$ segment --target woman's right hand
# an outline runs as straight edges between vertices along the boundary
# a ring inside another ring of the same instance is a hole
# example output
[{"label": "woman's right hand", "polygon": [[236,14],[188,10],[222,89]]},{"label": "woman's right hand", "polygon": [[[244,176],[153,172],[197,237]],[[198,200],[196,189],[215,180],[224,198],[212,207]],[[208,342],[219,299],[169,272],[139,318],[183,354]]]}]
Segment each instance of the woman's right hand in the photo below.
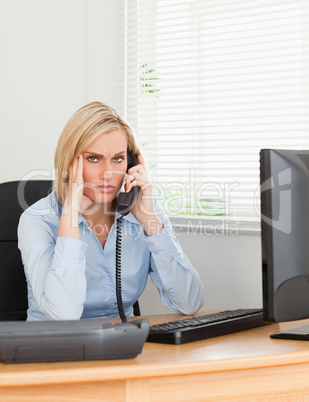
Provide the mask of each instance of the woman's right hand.
[{"label": "woman's right hand", "polygon": [[83,156],[79,155],[77,159],[75,159],[70,167],[69,172],[69,176],[68,191],[67,196],[65,202],[65,209],[72,213],[76,213],[81,214],[94,203],[88,197],[84,195],[83,190],[84,186],[83,173]]}]

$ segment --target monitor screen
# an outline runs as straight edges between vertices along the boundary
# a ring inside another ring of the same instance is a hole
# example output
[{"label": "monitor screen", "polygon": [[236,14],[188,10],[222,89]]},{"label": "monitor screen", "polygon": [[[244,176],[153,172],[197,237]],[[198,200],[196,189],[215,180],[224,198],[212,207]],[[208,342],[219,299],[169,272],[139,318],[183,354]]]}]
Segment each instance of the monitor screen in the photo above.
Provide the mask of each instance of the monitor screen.
[{"label": "monitor screen", "polygon": [[263,149],[260,153],[261,209],[263,300],[264,320],[278,322],[299,320],[309,317],[309,150],[293,150]]}]

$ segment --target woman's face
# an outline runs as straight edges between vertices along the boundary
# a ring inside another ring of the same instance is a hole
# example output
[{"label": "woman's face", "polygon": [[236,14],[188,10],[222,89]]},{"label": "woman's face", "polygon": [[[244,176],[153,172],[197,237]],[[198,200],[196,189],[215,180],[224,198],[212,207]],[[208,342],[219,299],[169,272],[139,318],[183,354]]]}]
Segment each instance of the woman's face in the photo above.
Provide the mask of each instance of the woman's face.
[{"label": "woman's face", "polygon": [[95,203],[111,203],[117,195],[121,187],[124,175],[127,169],[127,150],[128,142],[126,134],[123,129],[117,129],[107,133],[102,134],[89,145],[82,154],[83,158],[84,195],[91,199]]}]

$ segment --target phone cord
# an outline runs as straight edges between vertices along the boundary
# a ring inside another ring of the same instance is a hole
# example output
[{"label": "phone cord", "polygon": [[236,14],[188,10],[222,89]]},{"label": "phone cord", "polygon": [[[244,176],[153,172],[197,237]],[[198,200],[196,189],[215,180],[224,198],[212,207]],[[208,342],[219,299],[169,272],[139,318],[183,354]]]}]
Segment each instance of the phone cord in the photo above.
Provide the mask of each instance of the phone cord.
[{"label": "phone cord", "polygon": [[122,231],[122,217],[119,217],[116,221],[116,240],[115,267],[116,289],[117,304],[118,308],[119,315],[121,319],[122,322],[127,322],[127,319],[125,315],[122,298],[121,279],[121,253]]}]

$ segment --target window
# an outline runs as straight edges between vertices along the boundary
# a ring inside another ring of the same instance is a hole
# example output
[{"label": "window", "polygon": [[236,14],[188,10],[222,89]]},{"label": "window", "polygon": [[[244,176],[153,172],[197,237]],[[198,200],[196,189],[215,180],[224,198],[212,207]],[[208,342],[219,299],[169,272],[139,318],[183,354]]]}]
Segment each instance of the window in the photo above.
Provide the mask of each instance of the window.
[{"label": "window", "polygon": [[308,111],[309,91],[309,38],[307,28],[309,24],[309,0],[210,0],[206,1],[190,0],[131,0],[125,2],[124,15],[125,25],[124,74],[121,80],[125,114],[134,127],[145,154],[158,199],[174,222],[210,222],[219,220],[233,222],[243,227],[259,230],[259,149],[264,148],[309,148],[309,115]]}]

